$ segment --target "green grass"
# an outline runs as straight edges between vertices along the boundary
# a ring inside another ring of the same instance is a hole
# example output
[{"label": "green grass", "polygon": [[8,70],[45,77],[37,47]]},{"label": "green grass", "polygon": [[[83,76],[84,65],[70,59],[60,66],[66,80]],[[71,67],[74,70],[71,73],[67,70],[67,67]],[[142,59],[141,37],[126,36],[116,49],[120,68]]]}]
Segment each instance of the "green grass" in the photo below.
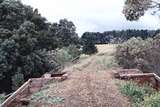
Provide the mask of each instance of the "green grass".
[{"label": "green grass", "polygon": [[136,107],[160,107],[160,93],[155,90],[149,86],[147,85],[140,86],[138,85],[134,82],[128,81],[130,82],[126,82],[122,81],[124,82],[119,83],[119,88],[121,92],[121,93],[130,98],[133,103],[133,106]]},{"label": "green grass", "polygon": [[41,92],[34,93],[30,98],[31,101],[34,102],[38,102],[38,101],[49,104],[56,104],[63,103],[64,102],[64,98],[63,98],[56,96],[51,96],[47,95],[45,91],[39,91]]}]

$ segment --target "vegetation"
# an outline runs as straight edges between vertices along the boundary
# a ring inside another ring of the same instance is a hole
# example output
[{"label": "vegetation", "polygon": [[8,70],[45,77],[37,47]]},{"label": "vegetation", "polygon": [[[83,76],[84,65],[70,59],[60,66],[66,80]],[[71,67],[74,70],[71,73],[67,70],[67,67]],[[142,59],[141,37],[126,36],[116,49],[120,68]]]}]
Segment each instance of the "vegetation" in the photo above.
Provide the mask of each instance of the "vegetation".
[{"label": "vegetation", "polygon": [[[160,41],[159,34],[155,34],[157,35],[153,38],[149,38],[145,40],[144,40],[141,38],[132,38],[126,42],[122,44],[121,44],[117,47],[116,58],[119,64],[120,65],[125,68],[138,68],[142,70],[144,72],[153,72],[159,75],[160,76],[159,68],[160,60],[159,51],[160,53]],[[121,84],[120,88],[122,93],[130,97],[134,103],[134,106],[139,107],[159,107],[160,105],[160,93],[158,92],[156,92],[150,88],[140,87],[136,84],[132,82],[128,82],[125,84]],[[147,10],[151,9],[153,15],[157,13],[158,13],[159,9],[160,2],[156,0],[126,0],[123,12],[127,20],[131,21],[135,21],[139,19],[140,17],[144,15]]]},{"label": "vegetation", "polygon": [[81,45],[80,44],[79,38],[76,32],[76,28],[73,22],[66,20],[68,19],[63,19],[58,22],[60,23],[48,23],[46,19],[43,17],[41,15],[38,11],[38,9],[33,9],[32,7],[22,4],[21,1],[17,0],[0,0],[0,11],[1,9],[0,16],[0,85],[0,92],[4,92],[9,93],[13,90],[17,89],[22,83],[30,78],[35,77],[39,77],[46,72],[50,71],[55,69],[57,64],[56,60],[49,61],[48,58],[48,51],[54,50],[57,48],[61,48],[66,47],[70,45],[76,45],[77,47]]},{"label": "vegetation", "polygon": [[81,52],[75,45],[71,45],[68,47],[64,47],[60,49],[57,49],[56,53],[55,51],[55,57],[58,62],[59,63],[64,65],[65,63],[69,62],[80,55],[81,53]]},{"label": "vegetation", "polygon": [[0,94],[0,105],[5,99],[5,94]]},{"label": "vegetation", "polygon": [[83,47],[83,53],[89,55],[91,55],[97,53],[97,49],[94,43],[92,42],[88,42],[84,44]]},{"label": "vegetation", "polygon": [[87,55],[91,55],[97,53],[97,49],[94,42],[94,38],[91,36],[82,36],[81,39],[82,45],[83,43],[83,48],[82,52]]},{"label": "vegetation", "polygon": [[118,66],[117,62],[115,58],[115,54],[116,48],[117,45],[113,44],[107,44],[105,45],[96,45],[96,46],[98,50],[98,56],[96,60],[97,65],[100,64],[101,65],[100,69],[105,70],[114,69],[112,68],[117,68]]},{"label": "vegetation", "polygon": [[157,93],[152,95],[148,97],[148,96],[144,98],[144,101],[138,106],[141,107],[159,107],[160,105],[160,93],[159,92]]},{"label": "vegetation", "polygon": [[120,89],[122,93],[132,98],[133,102],[135,103],[139,103],[143,101],[145,96],[151,95],[154,91],[152,88],[146,85],[146,86],[139,87],[141,86],[139,86],[135,83],[130,81],[130,82],[123,83],[120,85]]},{"label": "vegetation", "polygon": [[153,72],[159,75],[160,75],[159,68],[160,61],[159,57],[160,58],[159,54],[160,50],[160,42],[159,37],[158,35],[155,39],[150,38],[146,40],[142,40],[141,38],[133,38],[122,44],[121,44],[117,47],[116,58],[118,62],[119,65],[125,68],[136,68],[140,69],[144,72]]},{"label": "vegetation", "polygon": [[46,96],[46,93],[42,91],[35,93],[30,97],[30,100],[33,102],[31,103],[41,101],[41,103],[54,104],[63,103],[64,101],[64,99],[60,97],[52,96],[54,97]]},{"label": "vegetation", "polygon": [[134,106],[137,107],[159,107],[160,105],[160,100],[159,102],[160,97],[159,97],[160,95],[158,91],[157,93],[154,89],[147,85],[141,86],[137,86],[139,85],[135,83],[130,81],[131,82],[124,82],[120,83],[120,89],[123,94],[131,98],[132,101]]},{"label": "vegetation", "polygon": [[127,29],[129,30],[113,31],[107,31],[103,33],[95,32],[85,32],[82,36],[81,38],[84,39],[88,40],[92,40],[94,42],[92,43],[99,44],[109,44],[109,43],[113,44],[117,44],[122,43],[133,37],[141,37],[143,39],[150,38],[148,37],[153,37],[159,33],[160,31],[160,30],[135,30]]},{"label": "vegetation", "polygon": [[39,91],[34,93],[26,98],[30,100],[30,101],[29,105],[27,107],[42,106],[46,106],[54,104],[59,104],[64,103],[64,101],[65,99],[61,97],[57,96],[52,96],[49,94],[50,90],[48,89],[54,89],[59,83],[58,81],[50,80],[52,81],[48,81]]},{"label": "vegetation", "polygon": [[153,11],[152,12],[153,15],[158,14],[160,7],[159,8],[160,2],[157,0],[126,0],[125,5],[123,11],[124,14],[127,20],[133,21],[137,20],[144,15],[147,10]]}]

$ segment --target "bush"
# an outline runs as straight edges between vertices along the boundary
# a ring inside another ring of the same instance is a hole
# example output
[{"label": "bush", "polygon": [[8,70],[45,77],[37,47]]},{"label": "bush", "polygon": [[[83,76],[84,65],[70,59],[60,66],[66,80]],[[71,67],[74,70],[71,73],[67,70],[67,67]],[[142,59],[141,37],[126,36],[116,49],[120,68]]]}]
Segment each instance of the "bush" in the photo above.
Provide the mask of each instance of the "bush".
[{"label": "bush", "polygon": [[90,42],[86,43],[83,47],[83,53],[89,55],[91,55],[97,53],[97,49],[94,43]]},{"label": "bush", "polygon": [[155,90],[149,86],[148,85],[142,86],[141,87],[136,84],[137,83],[132,82],[128,82],[126,83],[122,82],[120,85],[120,89],[122,93],[129,97],[130,97],[133,102],[134,107],[160,107],[160,94],[159,92],[155,92]]},{"label": "bush", "polygon": [[141,38],[133,38],[118,46],[117,47],[116,53],[116,57],[118,64],[124,68],[128,68],[126,69],[133,68],[137,68],[143,71],[144,72],[153,72],[159,75],[160,75],[159,69],[160,69],[160,51],[160,39],[152,39],[150,38],[146,40],[142,40]]},{"label": "bush", "polygon": [[4,102],[3,101],[5,100],[5,94],[0,94],[0,104]]},{"label": "bush", "polygon": [[157,94],[154,94],[150,96],[145,97],[143,102],[138,106],[141,107],[160,107],[160,93],[155,93]]},{"label": "bush", "polygon": [[68,52],[68,51],[63,48],[58,50],[57,49],[56,55],[56,59],[60,64],[64,64],[64,63],[69,61],[73,58],[72,57]]},{"label": "bush", "polygon": [[80,52],[78,48],[75,47],[77,46],[72,45],[71,46],[62,48],[63,49],[58,49],[55,54],[56,60],[61,64],[66,64],[64,63],[69,62],[76,57],[80,55],[81,52]]},{"label": "bush", "polygon": [[70,55],[71,55],[72,59],[80,55],[81,53],[80,49],[78,48],[74,45],[70,45],[70,46],[66,48],[66,49]]},{"label": "bush", "polygon": [[126,82],[128,83],[123,83],[120,85],[120,89],[122,93],[123,94],[124,94],[130,97],[134,103],[139,103],[143,101],[145,96],[147,95],[147,96],[152,94],[154,91],[152,88],[146,85],[147,86],[143,86],[141,87],[136,84],[137,83],[131,82]]}]

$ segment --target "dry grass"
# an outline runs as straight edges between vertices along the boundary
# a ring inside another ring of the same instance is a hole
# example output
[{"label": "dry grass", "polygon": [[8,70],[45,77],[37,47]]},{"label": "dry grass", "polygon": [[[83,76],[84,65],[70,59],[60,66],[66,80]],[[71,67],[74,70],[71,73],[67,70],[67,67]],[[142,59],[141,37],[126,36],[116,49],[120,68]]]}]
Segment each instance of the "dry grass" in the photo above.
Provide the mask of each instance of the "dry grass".
[{"label": "dry grass", "polygon": [[96,45],[96,46],[98,50],[98,54],[107,54],[105,53],[109,54],[113,54],[116,50],[116,48],[117,44],[106,44],[102,45]]}]

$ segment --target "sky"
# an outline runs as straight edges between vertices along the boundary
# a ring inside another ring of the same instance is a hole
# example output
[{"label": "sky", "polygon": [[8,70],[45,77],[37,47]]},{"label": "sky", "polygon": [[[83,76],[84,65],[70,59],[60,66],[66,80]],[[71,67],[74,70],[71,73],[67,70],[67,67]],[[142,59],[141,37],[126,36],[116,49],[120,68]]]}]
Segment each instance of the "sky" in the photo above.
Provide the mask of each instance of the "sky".
[{"label": "sky", "polygon": [[30,5],[34,8],[38,8],[38,9],[42,16],[46,17],[49,22],[57,22],[61,19],[67,18],[68,20],[73,21],[73,22],[77,28],[77,32],[80,36],[85,32],[87,31],[92,32],[102,32],[112,30],[132,29],[156,29],[160,28],[160,20],[157,16],[153,16],[148,13],[147,13],[138,21],[133,22],[127,21],[122,13],[122,11],[124,4],[124,0],[20,0],[25,4]]}]

